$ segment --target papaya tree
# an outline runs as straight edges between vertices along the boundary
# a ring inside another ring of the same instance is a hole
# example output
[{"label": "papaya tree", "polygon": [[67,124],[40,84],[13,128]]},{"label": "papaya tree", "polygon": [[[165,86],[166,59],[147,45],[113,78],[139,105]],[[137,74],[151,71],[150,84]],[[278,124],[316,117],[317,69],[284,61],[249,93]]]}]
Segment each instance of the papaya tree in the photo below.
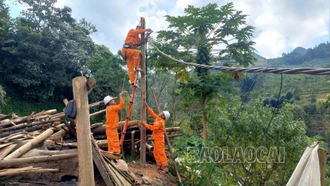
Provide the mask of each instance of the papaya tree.
[{"label": "papaya tree", "polygon": [[[256,50],[253,48],[254,42],[250,40],[253,34],[254,27],[246,24],[246,16],[240,11],[234,9],[233,3],[229,3],[220,7],[215,2],[202,7],[195,7],[189,4],[185,11],[183,16],[173,16],[167,15],[166,19],[169,23],[168,30],[159,31],[156,39],[158,47],[172,56],[187,61],[194,61],[199,64],[208,65],[213,65],[218,61],[225,61],[229,63],[235,62],[240,66],[246,67],[255,61],[253,54]],[[224,76],[213,73],[208,69],[197,68],[193,69],[187,67],[183,67],[168,59],[158,53],[151,53],[150,58],[156,60],[159,68],[168,69],[174,71],[176,78],[181,80],[180,88],[194,97],[199,101],[204,134],[203,135],[204,140],[208,140],[208,129],[207,106],[208,101],[223,89]],[[194,75],[195,79],[187,80]],[[194,73],[190,73],[189,70],[194,70]],[[214,53],[215,49],[219,52]]]}]

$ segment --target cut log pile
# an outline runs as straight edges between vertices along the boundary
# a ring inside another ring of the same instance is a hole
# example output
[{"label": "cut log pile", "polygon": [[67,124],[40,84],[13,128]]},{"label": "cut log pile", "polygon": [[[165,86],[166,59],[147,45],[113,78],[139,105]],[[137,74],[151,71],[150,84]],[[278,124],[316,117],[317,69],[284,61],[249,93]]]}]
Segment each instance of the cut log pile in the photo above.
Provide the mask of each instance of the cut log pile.
[{"label": "cut log pile", "polygon": [[[0,114],[0,178],[17,175],[22,175],[32,173],[47,173],[63,175],[69,172],[64,168],[60,169],[61,166],[49,167],[39,167],[45,163],[54,162],[63,163],[69,160],[76,159],[78,155],[75,125],[74,121],[62,112],[58,113],[56,109],[52,109],[32,114],[28,116],[21,117],[17,116],[13,113],[7,114]],[[93,158],[95,163],[95,156],[107,157],[107,159],[118,159],[106,153],[107,149],[107,142],[105,132],[105,125],[102,123],[91,124],[91,131],[93,135],[92,142],[96,147],[93,146]],[[139,153],[140,137],[140,130],[138,126],[139,120],[129,121],[123,147],[125,153],[129,152],[133,159]],[[152,156],[153,147],[151,131],[147,131],[147,153]],[[172,127],[165,130],[172,133],[168,138],[174,138],[181,135],[175,132],[181,131],[179,127]],[[112,173],[115,168],[114,163],[108,160],[108,165],[104,170]],[[104,114],[105,110],[101,110],[90,114],[90,117],[100,114]],[[135,183],[130,176],[123,174],[120,175],[127,178],[130,183]],[[97,102],[89,105],[90,108],[104,104],[101,102]],[[120,122],[118,127],[119,133],[123,127],[124,122]],[[74,169],[72,175],[78,176],[77,171],[79,169]],[[105,166],[99,163],[99,166]],[[98,171],[102,174],[101,170]]]}]

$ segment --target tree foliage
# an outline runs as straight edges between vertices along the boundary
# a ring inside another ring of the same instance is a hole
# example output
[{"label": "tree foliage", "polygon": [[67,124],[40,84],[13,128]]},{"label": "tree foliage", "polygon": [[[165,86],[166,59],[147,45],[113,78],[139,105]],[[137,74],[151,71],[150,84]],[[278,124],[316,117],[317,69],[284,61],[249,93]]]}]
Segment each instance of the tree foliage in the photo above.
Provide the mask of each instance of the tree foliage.
[{"label": "tree foliage", "polygon": [[[193,138],[182,138],[176,141],[177,152],[180,158],[184,159],[182,171],[188,178],[189,184],[194,183],[198,185],[199,181],[205,179],[212,185],[219,183],[226,185],[236,185],[239,183],[243,185],[284,185],[288,181],[306,146],[311,145],[311,141],[307,136],[304,121],[294,120],[293,109],[293,105],[288,104],[284,105],[280,111],[274,112],[269,106],[263,106],[262,100],[253,100],[248,104],[241,106],[240,99],[237,95],[226,102],[226,106],[219,109],[215,109],[209,114],[210,122],[210,141],[204,143],[197,139]],[[213,171],[218,173],[216,178],[211,176]],[[189,172],[185,166],[189,166],[191,169]],[[209,171],[206,175],[204,171]]]},{"label": "tree foliage", "polygon": [[[165,52],[170,52],[172,56],[183,59],[195,59],[196,63],[206,65],[214,64],[214,60],[236,61],[239,65],[246,66],[253,63],[255,59],[252,54],[254,53],[254,42],[250,40],[253,33],[253,27],[246,24],[246,16],[240,11],[235,10],[232,2],[220,7],[215,3],[198,8],[190,5],[185,9],[185,16],[173,16],[167,15],[166,19],[169,23],[169,30],[159,31],[157,38],[160,44],[160,48],[165,50]],[[184,67],[180,69],[172,65],[174,63],[165,64],[162,57],[156,54],[152,54],[151,57],[160,62],[159,66],[174,70],[176,74],[177,79],[181,79],[182,83],[180,87],[183,89],[189,89],[194,92],[197,99],[200,103],[202,110],[202,118],[204,134],[204,140],[208,139],[208,122],[206,110],[208,99],[217,93],[220,88],[223,81],[219,79],[220,76],[214,75],[208,69],[196,68],[197,75],[195,80],[188,81],[188,68]],[[211,50],[220,46],[225,46],[220,52],[213,56]],[[194,49],[198,48],[196,53]]]},{"label": "tree foliage", "polygon": [[59,8],[54,7],[55,0],[36,0],[32,1],[26,0],[18,1],[27,7],[21,17],[17,17],[11,29],[15,31],[10,33],[6,36],[15,40],[15,46],[8,49],[10,55],[1,61],[0,71],[6,84],[11,86],[23,94],[21,96],[31,100],[44,101],[49,100],[49,98],[57,99],[70,90],[72,78],[85,68],[90,57],[94,52],[94,43],[89,35],[95,31],[95,27],[84,20],[78,22],[71,17],[71,10],[69,7]]}]

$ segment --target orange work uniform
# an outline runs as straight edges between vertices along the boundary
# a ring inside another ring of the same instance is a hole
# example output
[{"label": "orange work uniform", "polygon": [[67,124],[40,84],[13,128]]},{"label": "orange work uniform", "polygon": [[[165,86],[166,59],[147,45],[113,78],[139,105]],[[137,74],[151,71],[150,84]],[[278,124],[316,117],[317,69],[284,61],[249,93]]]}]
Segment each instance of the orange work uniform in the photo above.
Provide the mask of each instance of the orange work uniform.
[{"label": "orange work uniform", "polygon": [[124,107],[124,100],[121,96],[120,98],[120,103],[116,105],[108,105],[106,108],[106,133],[108,145],[108,152],[115,152],[120,153],[121,149],[120,150],[120,145],[119,140],[118,133],[117,129],[119,124],[119,118],[118,114],[119,110],[123,109]]},{"label": "orange work uniform", "polygon": [[141,42],[141,37],[140,39],[139,34],[146,32],[146,29],[130,29],[126,37],[125,41],[125,45],[130,45],[133,47],[129,48],[122,48],[122,55],[126,58],[128,70],[128,75],[131,83],[133,83],[135,79],[134,78],[134,68],[138,68],[138,66],[140,59],[140,51],[136,49],[138,47],[136,46],[132,46]]},{"label": "orange work uniform", "polygon": [[164,139],[165,123],[164,119],[155,114],[152,109],[148,107],[148,111],[152,118],[153,116],[154,120],[154,124],[153,125],[145,124],[145,127],[148,129],[153,131],[152,134],[152,136],[154,140],[154,157],[158,166],[161,167],[167,167],[168,165],[167,157],[166,157],[164,145]]}]

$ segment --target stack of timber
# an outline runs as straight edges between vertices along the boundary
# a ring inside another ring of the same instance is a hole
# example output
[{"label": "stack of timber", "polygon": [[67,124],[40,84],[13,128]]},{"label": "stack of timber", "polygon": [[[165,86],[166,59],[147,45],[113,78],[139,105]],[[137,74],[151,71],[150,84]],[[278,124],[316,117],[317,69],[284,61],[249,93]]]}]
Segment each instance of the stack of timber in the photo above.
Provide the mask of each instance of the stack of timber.
[{"label": "stack of timber", "polygon": [[[0,182],[13,185],[21,183],[30,183],[33,185],[51,185],[56,183],[75,180],[78,181],[79,172],[78,171],[78,156],[76,134],[74,121],[67,116],[62,112],[58,113],[56,109],[53,109],[30,114],[32,115],[21,117],[17,116],[13,113],[7,114],[0,114]],[[101,183],[108,185],[130,185],[134,184],[134,178],[126,171],[118,169],[115,162],[117,162],[110,159],[119,159],[115,157],[107,156],[107,143],[105,131],[105,125],[102,123],[91,124],[91,131],[93,135],[92,143],[93,149],[93,158],[98,170],[99,177],[95,177],[96,183],[98,178]],[[129,125],[125,138],[124,145],[124,153],[131,154],[134,160],[135,155],[139,153],[140,137],[140,131],[138,126],[139,120],[133,120],[128,123]],[[147,152],[152,158],[153,147],[151,131],[147,131]],[[178,126],[171,128],[166,128],[166,131],[173,133],[168,137],[174,139],[181,134],[175,133],[181,130]],[[100,114],[104,114],[105,110],[101,110],[90,115],[90,117]],[[90,108],[98,106],[103,102],[98,102],[89,105]],[[121,129],[123,128],[124,122],[120,122],[118,129],[120,134]],[[106,178],[106,174],[110,174],[109,179],[112,183],[107,182]]]}]

